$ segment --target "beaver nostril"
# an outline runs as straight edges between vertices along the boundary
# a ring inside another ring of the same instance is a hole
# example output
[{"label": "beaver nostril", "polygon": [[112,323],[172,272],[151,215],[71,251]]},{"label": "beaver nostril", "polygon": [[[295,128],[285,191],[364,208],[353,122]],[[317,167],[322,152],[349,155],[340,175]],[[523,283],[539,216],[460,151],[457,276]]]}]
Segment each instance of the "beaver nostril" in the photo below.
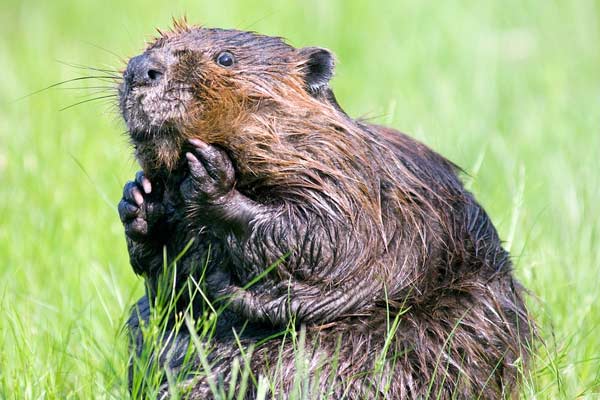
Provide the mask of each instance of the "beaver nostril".
[{"label": "beaver nostril", "polygon": [[155,84],[160,81],[165,72],[165,68],[159,56],[145,53],[131,58],[124,74],[124,80],[132,86],[141,86]]},{"label": "beaver nostril", "polygon": [[149,69],[147,73],[148,76],[150,80],[154,81],[159,79],[162,77],[163,73],[160,71],[153,69]]}]

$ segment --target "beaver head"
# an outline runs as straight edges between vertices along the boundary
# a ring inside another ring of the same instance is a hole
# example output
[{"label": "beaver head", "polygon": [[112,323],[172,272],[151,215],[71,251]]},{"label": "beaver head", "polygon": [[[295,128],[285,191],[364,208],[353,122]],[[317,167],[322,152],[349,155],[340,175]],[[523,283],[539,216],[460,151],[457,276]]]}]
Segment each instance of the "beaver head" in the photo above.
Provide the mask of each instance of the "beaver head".
[{"label": "beaver head", "polygon": [[[257,174],[260,168],[251,162],[259,160],[267,164],[272,161],[257,157],[256,153],[275,154],[271,146],[281,141],[281,133],[298,134],[298,119],[306,118],[308,114],[323,113],[324,108],[338,108],[327,85],[333,74],[334,57],[328,50],[312,47],[297,49],[285,43],[281,38],[265,36],[250,32],[187,26],[184,22],[176,22],[172,31],[160,34],[142,54],[130,59],[119,87],[119,106],[126,123],[140,163],[148,175],[171,172],[180,166],[186,139],[194,137],[215,144],[219,144],[232,152],[239,165]],[[286,125],[294,125],[294,129],[286,129]]]}]

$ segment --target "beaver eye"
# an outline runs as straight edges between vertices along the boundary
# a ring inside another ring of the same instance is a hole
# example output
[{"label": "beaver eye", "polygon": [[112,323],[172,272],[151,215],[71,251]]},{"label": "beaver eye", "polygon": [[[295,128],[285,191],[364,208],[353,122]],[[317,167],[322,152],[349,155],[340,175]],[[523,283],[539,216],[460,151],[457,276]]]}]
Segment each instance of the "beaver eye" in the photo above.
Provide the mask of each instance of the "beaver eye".
[{"label": "beaver eye", "polygon": [[228,52],[221,52],[217,57],[216,62],[220,65],[224,67],[229,67],[233,65],[235,60],[232,54]]}]

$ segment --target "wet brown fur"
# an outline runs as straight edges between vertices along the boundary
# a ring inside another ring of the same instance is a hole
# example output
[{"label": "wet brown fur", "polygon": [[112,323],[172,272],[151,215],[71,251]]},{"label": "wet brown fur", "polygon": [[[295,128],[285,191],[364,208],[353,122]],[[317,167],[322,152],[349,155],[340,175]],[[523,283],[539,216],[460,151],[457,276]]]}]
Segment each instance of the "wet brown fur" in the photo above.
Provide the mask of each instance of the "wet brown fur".
[{"label": "wet brown fur", "polygon": [[[171,80],[189,83],[195,96],[182,117],[171,122],[178,136],[162,148],[154,142],[137,143],[137,156],[146,171],[174,171],[181,166],[181,150],[186,138],[197,138],[225,149],[233,160],[237,175],[236,189],[260,203],[273,204],[290,213],[298,207],[339,228],[330,239],[343,247],[356,246],[353,240],[361,241],[355,257],[332,268],[306,270],[300,266],[281,266],[285,275],[271,274],[271,285],[284,282],[290,275],[312,290],[330,292],[363,285],[368,298],[337,315],[306,317],[307,349],[311,374],[320,376],[325,391],[325,381],[334,376],[334,399],[346,394],[350,398],[498,398],[514,396],[521,369],[528,359],[532,323],[524,305],[521,286],[513,279],[510,260],[486,214],[459,182],[455,166],[423,145],[394,130],[354,120],[341,111],[328,88],[315,92],[306,87],[307,54],[273,38],[248,43],[245,36],[207,30],[178,22],[172,31],[163,33],[148,49],[169,47],[181,50]],[[279,387],[279,393],[290,393],[294,380],[295,353],[292,346],[273,339],[256,348],[251,367],[256,374],[267,373]],[[205,49],[232,47],[240,67],[226,70],[188,47],[199,41]],[[240,353],[234,348],[223,352],[215,368],[227,376],[229,363]],[[386,354],[382,356],[390,323],[398,313],[402,313]],[[190,398],[204,398],[206,382],[194,382]],[[273,300],[266,291],[248,294],[248,301],[267,302]],[[284,367],[280,376],[273,376],[264,366],[276,364],[279,356]],[[331,357],[336,351],[342,337],[337,370],[332,370]],[[267,62],[253,63],[257,51],[269,55]],[[373,374],[378,360],[383,360],[380,373]]]}]

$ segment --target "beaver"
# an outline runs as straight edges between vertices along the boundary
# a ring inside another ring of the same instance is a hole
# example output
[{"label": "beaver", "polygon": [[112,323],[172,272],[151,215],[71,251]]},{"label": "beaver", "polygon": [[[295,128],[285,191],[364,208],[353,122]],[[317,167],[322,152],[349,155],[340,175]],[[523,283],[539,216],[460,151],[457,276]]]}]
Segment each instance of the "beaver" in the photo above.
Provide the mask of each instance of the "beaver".
[{"label": "beaver", "polygon": [[[320,47],[294,48],[282,39],[251,32],[194,26],[179,20],[170,31],[161,33],[141,54],[129,60],[119,87],[119,103],[141,171],[125,186],[119,206],[132,268],[146,280],[146,294],[134,307],[128,323],[132,339],[131,375],[147,341],[145,327],[155,306],[166,265],[176,264],[171,285],[179,294],[165,317],[167,331],[151,361],[167,371],[159,392],[169,397],[168,375],[183,376],[178,385],[190,399],[216,398],[215,382],[232,385],[245,398],[255,398],[257,385],[242,385],[232,377],[235,361],[244,362],[254,377],[267,378],[272,397],[285,398],[305,389],[303,397],[353,398],[501,398],[513,396],[530,354],[534,325],[524,303],[524,290],[513,276],[511,260],[486,212],[462,185],[457,166],[419,142],[395,130],[349,117],[339,105],[329,84],[334,72],[334,54]],[[218,313],[209,341],[193,324],[176,325],[183,312],[197,319]],[[190,351],[190,343],[206,345],[206,359]],[[303,367],[307,385],[296,381]],[[202,296],[192,296],[192,287],[202,288]]]}]

